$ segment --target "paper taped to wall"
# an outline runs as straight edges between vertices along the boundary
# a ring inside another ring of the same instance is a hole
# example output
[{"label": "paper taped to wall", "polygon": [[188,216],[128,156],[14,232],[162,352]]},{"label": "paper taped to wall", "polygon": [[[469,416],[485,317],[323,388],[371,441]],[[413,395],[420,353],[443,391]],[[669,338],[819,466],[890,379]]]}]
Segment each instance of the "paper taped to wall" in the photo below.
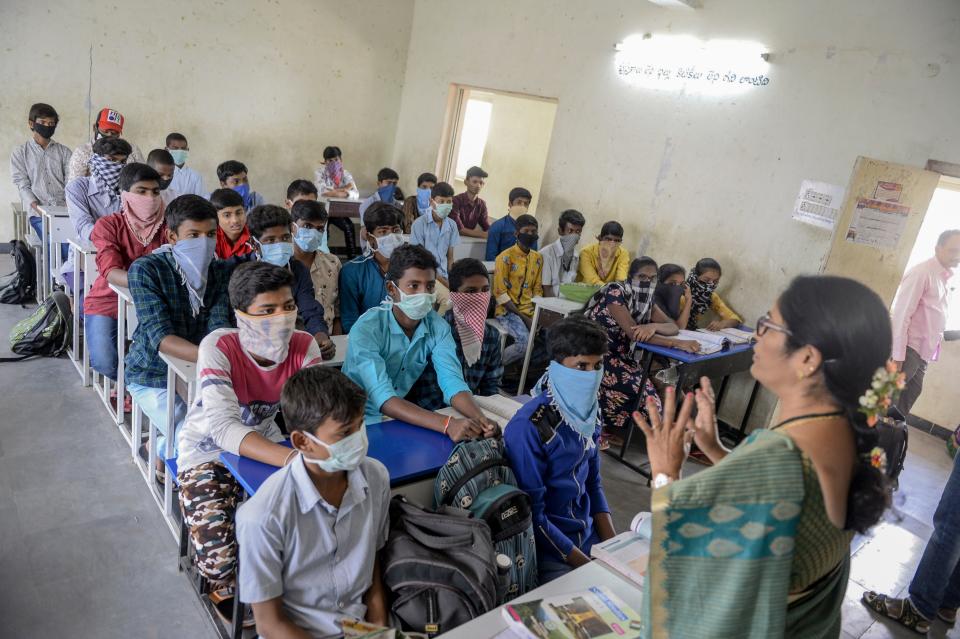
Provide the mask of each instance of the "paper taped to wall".
[{"label": "paper taped to wall", "polygon": [[892,202],[882,201],[870,198],[858,198],[853,217],[845,237],[846,241],[872,246],[881,249],[894,249],[898,245],[903,233],[911,208]]},{"label": "paper taped to wall", "polygon": [[803,180],[795,205],[792,217],[795,220],[829,230],[833,230],[844,196],[844,187],[810,180]]}]

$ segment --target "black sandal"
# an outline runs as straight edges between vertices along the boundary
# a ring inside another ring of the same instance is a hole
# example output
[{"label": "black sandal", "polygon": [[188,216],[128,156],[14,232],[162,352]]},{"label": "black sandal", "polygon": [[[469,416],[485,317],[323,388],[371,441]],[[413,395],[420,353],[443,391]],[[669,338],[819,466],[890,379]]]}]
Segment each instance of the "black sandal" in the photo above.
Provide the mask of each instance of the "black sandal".
[{"label": "black sandal", "polygon": [[921,615],[912,603],[909,598],[901,599],[901,608],[898,617],[891,614],[887,604],[893,600],[886,595],[877,593],[873,591],[866,591],[862,596],[861,602],[872,610],[892,620],[917,633],[925,635],[930,631],[930,621]]}]

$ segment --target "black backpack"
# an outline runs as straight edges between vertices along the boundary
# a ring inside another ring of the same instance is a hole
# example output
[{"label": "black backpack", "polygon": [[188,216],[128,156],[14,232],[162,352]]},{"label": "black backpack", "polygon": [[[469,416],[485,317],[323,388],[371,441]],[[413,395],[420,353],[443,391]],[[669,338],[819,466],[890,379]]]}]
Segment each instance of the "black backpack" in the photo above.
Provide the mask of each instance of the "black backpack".
[{"label": "black backpack", "polygon": [[473,518],[469,511],[445,506],[434,512],[412,504],[398,494],[390,502],[391,529],[382,560],[384,585],[391,591],[391,612],[402,624],[402,629],[432,636],[446,632],[496,607],[507,585],[507,575],[498,571],[497,556],[488,526],[484,521]]},{"label": "black backpack", "polygon": [[875,427],[878,437],[877,445],[884,450],[887,462],[886,473],[894,489],[899,487],[899,476],[903,468],[907,453],[909,428],[904,418],[896,407],[892,407],[888,412],[888,417],[878,422]]},{"label": "black backpack", "polygon": [[36,295],[36,262],[30,247],[22,241],[14,239],[11,243],[11,252],[16,270],[0,279],[0,303],[13,304],[24,304],[34,300]]},{"label": "black backpack", "polygon": [[72,340],[72,313],[69,298],[62,291],[54,291],[30,316],[17,323],[13,328],[10,335],[11,350],[21,357],[0,358],[0,362],[20,361],[35,356],[58,357],[66,352]]}]

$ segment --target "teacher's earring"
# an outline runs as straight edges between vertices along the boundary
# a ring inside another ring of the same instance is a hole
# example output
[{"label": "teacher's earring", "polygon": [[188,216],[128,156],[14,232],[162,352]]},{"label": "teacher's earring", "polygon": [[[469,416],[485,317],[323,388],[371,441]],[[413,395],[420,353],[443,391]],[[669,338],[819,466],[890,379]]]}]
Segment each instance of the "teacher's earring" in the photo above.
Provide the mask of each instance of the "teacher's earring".
[{"label": "teacher's earring", "polygon": [[806,374],[801,370],[802,371],[797,371],[797,379],[798,381],[803,380],[806,376]]}]

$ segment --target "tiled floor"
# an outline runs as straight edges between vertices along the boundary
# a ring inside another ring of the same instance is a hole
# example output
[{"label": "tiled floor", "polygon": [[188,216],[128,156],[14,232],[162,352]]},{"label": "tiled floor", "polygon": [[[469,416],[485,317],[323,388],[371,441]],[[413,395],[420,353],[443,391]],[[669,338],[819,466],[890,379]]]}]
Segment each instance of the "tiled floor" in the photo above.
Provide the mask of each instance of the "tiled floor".
[{"label": "tiled floor", "polygon": [[[119,436],[93,392],[80,386],[79,377],[67,360],[42,359],[0,366],[0,594],[0,637],[39,639],[50,637],[169,637],[202,638],[215,636],[186,579],[176,571],[176,549]],[[918,636],[889,622],[879,621],[858,602],[863,589],[874,589],[897,595],[905,590],[931,530],[932,517],[951,466],[942,440],[912,429],[907,461],[895,501],[896,511],[868,535],[855,539],[851,578],[843,611],[844,639]],[[650,491],[642,477],[606,456],[602,465],[605,487],[618,529],[625,529],[636,512],[649,509]],[[0,305],[0,337],[6,337],[14,322],[29,312],[17,306]],[[960,638],[960,628],[950,631],[938,622],[930,636]],[[9,256],[0,256],[0,274],[11,270]],[[688,461],[688,473],[702,468]],[[9,354],[3,338],[0,356]]]}]

